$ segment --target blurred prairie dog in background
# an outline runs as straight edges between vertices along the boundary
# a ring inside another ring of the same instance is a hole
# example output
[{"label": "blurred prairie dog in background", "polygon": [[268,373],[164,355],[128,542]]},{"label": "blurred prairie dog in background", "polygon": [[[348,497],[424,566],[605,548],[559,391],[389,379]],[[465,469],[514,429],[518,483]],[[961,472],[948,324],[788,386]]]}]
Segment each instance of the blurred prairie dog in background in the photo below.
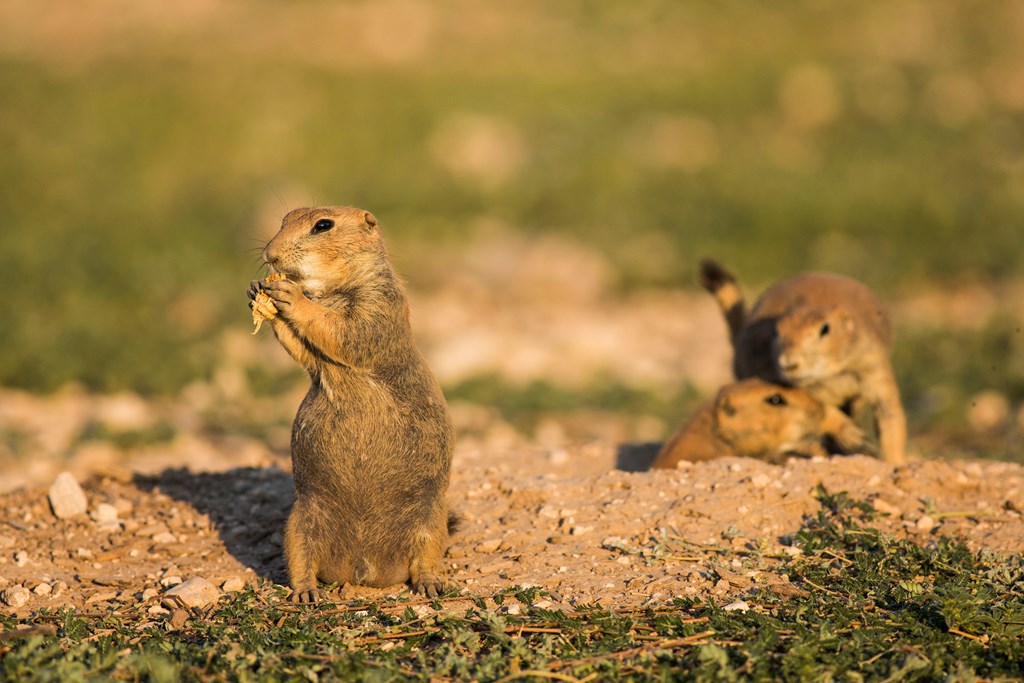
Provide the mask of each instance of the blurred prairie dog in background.
[{"label": "blurred prairie dog in background", "polygon": [[878,430],[881,459],[895,465],[905,462],[906,420],[891,362],[892,326],[884,305],[868,287],[848,277],[823,273],[804,273],[783,280],[769,287],[748,311],[740,288],[734,276],[715,261],[705,260],[700,263],[700,284],[716,298],[726,318],[734,351],[734,372],[737,379],[758,377],[802,388],[819,401],[839,408],[858,419],[865,414],[871,415]]},{"label": "blurred prairie dog in background", "polygon": [[656,469],[675,468],[681,460],[694,462],[729,456],[758,458],[773,464],[780,464],[793,455],[811,456],[828,454],[823,444],[826,439],[833,441],[844,453],[862,452],[865,446],[862,431],[839,409],[816,400],[802,389],[778,385],[759,378],[749,378],[721,388],[714,398],[700,407],[687,423],[665,443],[650,467]]}]

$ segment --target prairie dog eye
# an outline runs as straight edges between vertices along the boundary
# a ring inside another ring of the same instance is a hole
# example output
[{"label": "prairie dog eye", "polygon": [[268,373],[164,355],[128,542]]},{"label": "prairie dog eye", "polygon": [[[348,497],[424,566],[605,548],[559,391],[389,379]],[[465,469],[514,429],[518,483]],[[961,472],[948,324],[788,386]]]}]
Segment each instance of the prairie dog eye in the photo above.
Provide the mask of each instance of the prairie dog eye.
[{"label": "prairie dog eye", "polygon": [[769,396],[764,399],[764,403],[775,406],[784,406],[789,404],[784,397],[777,393]]},{"label": "prairie dog eye", "polygon": [[819,333],[819,336],[823,337],[829,334],[830,330],[830,326],[829,323],[826,323],[821,326]]},{"label": "prairie dog eye", "polygon": [[319,219],[314,225],[311,231],[311,234],[318,234],[329,230],[334,227],[334,221],[329,219]]}]

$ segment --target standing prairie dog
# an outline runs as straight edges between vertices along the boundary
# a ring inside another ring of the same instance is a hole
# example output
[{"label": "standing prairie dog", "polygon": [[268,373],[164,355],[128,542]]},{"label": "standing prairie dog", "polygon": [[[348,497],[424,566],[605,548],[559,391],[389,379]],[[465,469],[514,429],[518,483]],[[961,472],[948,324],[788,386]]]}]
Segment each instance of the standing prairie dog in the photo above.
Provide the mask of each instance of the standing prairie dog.
[{"label": "standing prairie dog", "polygon": [[822,443],[827,437],[835,442],[843,452],[861,452],[865,446],[862,433],[850,419],[836,407],[821,403],[802,389],[774,384],[759,378],[749,378],[721,388],[715,398],[701,406],[691,419],[665,443],[650,467],[657,469],[675,467],[682,460],[695,462],[730,456],[758,458],[777,465],[793,455],[828,455]]},{"label": "standing prairie dog", "polygon": [[714,296],[725,314],[734,351],[734,372],[737,380],[755,376],[803,388],[813,397],[857,417],[865,413],[871,414],[877,427],[882,460],[895,465],[905,461],[906,421],[891,363],[892,327],[883,304],[866,286],[852,279],[834,274],[814,273],[800,274],[776,283],[763,293],[748,313],[735,277],[714,261],[704,260],[700,266],[701,285]]},{"label": "standing prairie dog", "polygon": [[285,216],[280,230],[263,249],[263,257],[273,273],[284,274],[284,279],[252,282],[248,295],[254,301],[262,290],[273,300],[270,322],[278,341],[309,374],[312,382],[293,423],[291,445],[296,498],[284,531],[284,553],[295,602],[313,602],[321,596],[316,580],[381,587],[409,581],[414,589],[434,597],[447,587],[442,557],[447,547],[449,518],[446,499],[453,442],[452,424],[442,392],[413,341],[404,287],[392,268],[377,221],[371,213],[351,207],[296,208]]}]

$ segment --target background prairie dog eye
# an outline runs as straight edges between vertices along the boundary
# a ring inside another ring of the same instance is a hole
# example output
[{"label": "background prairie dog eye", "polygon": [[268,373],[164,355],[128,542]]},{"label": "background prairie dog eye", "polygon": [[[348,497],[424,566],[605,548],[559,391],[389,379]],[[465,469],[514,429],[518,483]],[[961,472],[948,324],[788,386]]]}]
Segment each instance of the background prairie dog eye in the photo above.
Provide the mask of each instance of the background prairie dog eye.
[{"label": "background prairie dog eye", "polygon": [[830,330],[830,326],[829,323],[826,323],[821,326],[819,333],[819,336],[823,337],[829,334]]},{"label": "background prairie dog eye", "polygon": [[764,403],[775,406],[784,406],[789,404],[784,397],[777,393],[769,396],[764,399]]}]

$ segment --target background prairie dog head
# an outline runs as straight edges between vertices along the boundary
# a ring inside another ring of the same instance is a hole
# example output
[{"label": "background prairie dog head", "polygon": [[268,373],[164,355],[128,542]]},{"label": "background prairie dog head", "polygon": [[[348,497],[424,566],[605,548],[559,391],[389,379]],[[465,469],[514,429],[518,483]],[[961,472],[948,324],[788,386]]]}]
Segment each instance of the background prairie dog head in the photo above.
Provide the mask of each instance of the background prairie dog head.
[{"label": "background prairie dog head", "polygon": [[780,379],[784,381],[799,384],[803,381],[833,376],[847,369],[860,352],[861,331],[852,315],[839,304],[809,308],[799,307],[776,320],[776,333],[772,343],[772,352]]},{"label": "background prairie dog head", "polygon": [[299,283],[306,294],[313,297],[322,296],[348,284],[379,274],[382,265],[387,263],[386,251],[376,218],[370,212],[352,207],[316,207],[295,209],[286,214],[279,231],[264,248],[263,257],[274,273],[278,272]]},{"label": "background prairie dog head", "polygon": [[809,455],[823,454],[822,441],[826,436],[832,437],[844,451],[854,451],[863,447],[864,441],[861,431],[839,411],[820,402],[801,389],[777,385],[758,378],[751,378],[723,387],[714,400],[713,417],[715,433],[739,455],[763,458],[771,462],[782,462],[787,454],[798,453]]}]

